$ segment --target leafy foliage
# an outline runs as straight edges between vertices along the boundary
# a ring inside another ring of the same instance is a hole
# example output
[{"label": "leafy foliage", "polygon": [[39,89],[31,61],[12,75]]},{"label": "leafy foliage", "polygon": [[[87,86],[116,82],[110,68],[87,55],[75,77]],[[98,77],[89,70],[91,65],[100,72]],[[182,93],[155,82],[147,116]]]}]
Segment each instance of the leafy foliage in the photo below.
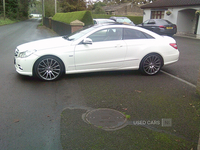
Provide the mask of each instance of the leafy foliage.
[{"label": "leafy foliage", "polygon": [[104,0],[102,1],[106,4],[110,4],[121,3],[132,2],[136,4],[144,4],[156,1],[157,0]]},{"label": "leafy foliage", "polygon": [[63,22],[69,24],[73,21],[77,20],[81,21],[86,25],[94,24],[93,23],[92,16],[90,11],[77,11],[77,12],[61,13],[56,13],[53,17],[52,19],[58,21]]},{"label": "leafy foliage", "polygon": [[68,12],[79,11],[86,10],[86,4],[84,0],[60,0],[59,4],[61,8],[61,12]]},{"label": "leafy foliage", "polygon": [[103,9],[102,7],[107,5],[106,4],[100,1],[95,3],[94,4],[93,6],[94,14],[105,14],[106,13]]},{"label": "leafy foliage", "polygon": [[[141,16],[125,16],[123,17],[128,17],[130,20],[134,22],[134,24],[141,24],[143,20],[143,17]],[[92,17],[95,18],[109,18],[113,15],[101,14],[92,14]]]},{"label": "leafy foliage", "polygon": [[[10,18],[11,19],[23,19],[28,18],[29,5],[33,4],[37,0],[5,0],[5,9],[6,17]],[[0,3],[0,15],[2,15],[4,11],[3,8],[3,1],[1,0]]]}]

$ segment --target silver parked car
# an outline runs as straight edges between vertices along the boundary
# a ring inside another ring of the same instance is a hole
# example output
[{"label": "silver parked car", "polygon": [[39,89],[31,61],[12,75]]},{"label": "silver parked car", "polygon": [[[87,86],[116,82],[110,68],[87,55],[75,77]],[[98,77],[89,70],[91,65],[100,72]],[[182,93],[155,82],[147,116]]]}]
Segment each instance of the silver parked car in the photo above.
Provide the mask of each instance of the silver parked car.
[{"label": "silver parked car", "polygon": [[115,21],[110,19],[105,19],[101,18],[103,19],[93,19],[94,24],[102,24],[111,23],[115,23]]},{"label": "silver parked car", "polygon": [[114,20],[116,22],[120,23],[124,23],[132,25],[135,25],[129,18],[125,17],[110,17],[110,19]]}]

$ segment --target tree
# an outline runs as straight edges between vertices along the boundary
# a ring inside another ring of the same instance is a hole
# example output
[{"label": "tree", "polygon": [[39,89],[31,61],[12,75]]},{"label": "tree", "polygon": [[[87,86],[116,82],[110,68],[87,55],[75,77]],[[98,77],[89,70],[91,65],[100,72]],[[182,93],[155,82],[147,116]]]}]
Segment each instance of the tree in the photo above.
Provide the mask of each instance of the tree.
[{"label": "tree", "polygon": [[116,4],[117,2],[117,4],[121,3],[132,2],[138,5],[140,4],[144,4],[156,1],[157,0],[103,0],[104,3],[108,5],[109,4]]},{"label": "tree", "polygon": [[[6,16],[11,19],[19,19],[28,18],[29,5],[34,3],[37,1],[35,0],[7,0],[5,1],[6,11]],[[0,13],[1,15],[3,11],[2,4],[3,6],[2,1],[2,0],[1,0],[0,5],[1,5],[0,9]]]},{"label": "tree", "polygon": [[54,8],[55,4],[55,0],[45,0],[45,17],[51,17],[55,15],[55,6]]},{"label": "tree", "polygon": [[59,3],[59,4],[61,8],[61,12],[68,12],[79,11],[86,10],[86,2],[83,0],[60,0]]},{"label": "tree", "polygon": [[42,14],[42,5],[41,1],[35,1],[29,4],[29,14],[33,13],[34,14]]},{"label": "tree", "polygon": [[136,4],[145,4],[150,3],[154,1],[157,1],[155,0],[134,0],[133,2]]},{"label": "tree", "polygon": [[94,2],[93,9],[95,14],[105,14],[106,13],[103,9],[102,7],[107,5],[106,4],[100,1],[95,3]]},{"label": "tree", "polygon": [[99,1],[100,2],[95,2],[93,6],[93,9],[96,9],[98,7],[102,7],[107,5],[103,2]]},{"label": "tree", "polygon": [[94,14],[105,14],[106,13],[102,7],[98,6],[97,6],[94,11]]}]

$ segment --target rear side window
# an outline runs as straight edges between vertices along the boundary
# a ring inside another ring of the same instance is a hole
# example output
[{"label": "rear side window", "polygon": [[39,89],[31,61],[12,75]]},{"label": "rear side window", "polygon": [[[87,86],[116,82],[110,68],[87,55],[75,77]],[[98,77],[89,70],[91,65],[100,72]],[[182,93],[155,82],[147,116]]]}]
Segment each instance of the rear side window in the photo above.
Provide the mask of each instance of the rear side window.
[{"label": "rear side window", "polygon": [[170,24],[172,24],[170,21],[166,20],[157,20],[157,23],[161,25]]},{"label": "rear side window", "polygon": [[150,36],[150,35],[140,31],[132,29],[125,29],[127,28],[124,29],[123,38],[124,40],[133,39],[152,39],[155,37]]}]

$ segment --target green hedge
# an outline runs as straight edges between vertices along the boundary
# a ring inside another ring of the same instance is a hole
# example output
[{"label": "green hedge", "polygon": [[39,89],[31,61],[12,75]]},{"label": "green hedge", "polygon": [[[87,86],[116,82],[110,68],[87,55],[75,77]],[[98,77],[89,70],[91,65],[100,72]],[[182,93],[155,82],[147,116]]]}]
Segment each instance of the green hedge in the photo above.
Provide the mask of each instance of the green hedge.
[{"label": "green hedge", "polygon": [[63,22],[69,24],[73,21],[78,20],[82,22],[86,25],[90,25],[94,23],[93,22],[92,16],[90,11],[77,11],[77,12],[61,13],[56,13],[53,17],[52,19],[58,21]]},{"label": "green hedge", "polygon": [[[140,24],[143,22],[143,16],[123,16],[123,17],[127,17],[133,22],[135,23],[133,24],[137,24],[135,25]],[[95,18],[109,18],[114,15],[100,14],[92,14],[92,17]],[[122,17],[122,16],[117,15],[116,17]]]}]

